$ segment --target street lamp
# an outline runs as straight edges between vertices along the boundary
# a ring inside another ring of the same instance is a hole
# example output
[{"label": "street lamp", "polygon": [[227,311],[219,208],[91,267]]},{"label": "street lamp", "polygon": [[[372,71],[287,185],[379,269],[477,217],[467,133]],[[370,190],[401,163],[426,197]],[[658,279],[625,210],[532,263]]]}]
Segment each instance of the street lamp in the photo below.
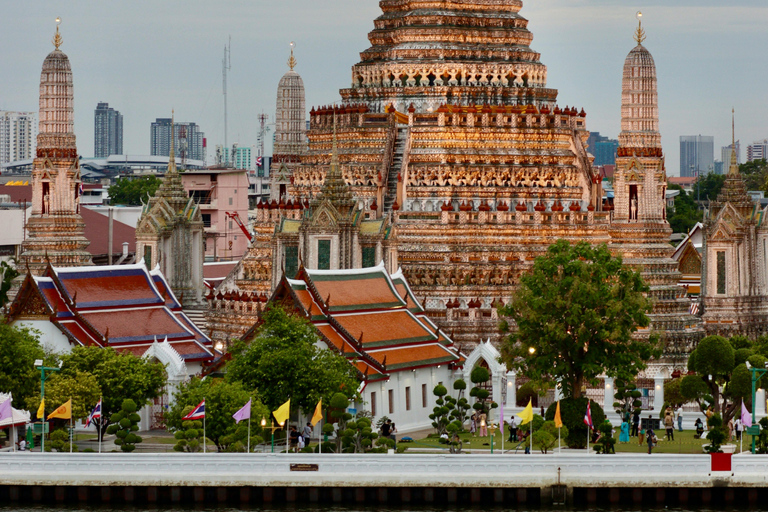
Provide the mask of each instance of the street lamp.
[{"label": "street lamp", "polygon": [[[59,367],[48,367],[44,366],[42,359],[35,359],[34,364],[35,368],[41,370],[41,403],[45,404],[44,403],[44,383],[47,377],[46,375],[46,371],[51,372],[60,371],[61,363],[60,363]],[[45,425],[45,413],[43,409],[43,416],[41,419],[41,452],[44,453]]]},{"label": "street lamp", "polygon": [[[754,429],[756,425],[756,412],[755,408],[756,402],[756,384],[758,379],[768,371],[768,362],[765,363],[765,369],[753,368],[747,360],[746,365],[751,374],[752,392],[752,428]],[[752,440],[751,453],[755,455],[756,449],[756,441],[754,432],[750,433]],[[758,434],[759,436],[759,426],[757,426]]]},{"label": "street lamp", "polygon": [[[274,421],[271,417],[270,419],[271,426],[269,428],[271,431],[271,452],[274,453],[274,446],[275,430],[282,428],[282,425],[278,426],[275,426]],[[266,424],[266,419],[262,417],[261,423],[262,429],[267,429]]]},{"label": "street lamp", "polygon": [[535,347],[529,347],[529,349],[528,350],[530,355],[533,355],[536,351]]}]

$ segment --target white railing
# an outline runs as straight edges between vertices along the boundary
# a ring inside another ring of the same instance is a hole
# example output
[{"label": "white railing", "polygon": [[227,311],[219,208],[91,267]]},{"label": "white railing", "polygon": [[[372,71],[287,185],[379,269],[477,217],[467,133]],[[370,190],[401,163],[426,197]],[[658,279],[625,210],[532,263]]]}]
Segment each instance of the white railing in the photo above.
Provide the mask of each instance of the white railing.
[{"label": "white railing", "polygon": [[[111,453],[44,454],[27,453],[0,453],[0,485],[74,485],[191,486],[287,486],[340,487],[361,486],[418,487],[542,487],[558,484],[558,472],[561,483],[573,487],[599,487],[606,486],[635,487],[706,487],[726,478],[733,485],[763,485],[768,479],[768,456],[744,454],[733,456],[733,473],[711,475],[709,455],[653,454],[588,455],[582,452],[544,455],[447,455],[397,454],[382,455],[322,454],[165,454],[145,453],[133,454]],[[313,465],[309,471],[292,471],[291,464]]]}]

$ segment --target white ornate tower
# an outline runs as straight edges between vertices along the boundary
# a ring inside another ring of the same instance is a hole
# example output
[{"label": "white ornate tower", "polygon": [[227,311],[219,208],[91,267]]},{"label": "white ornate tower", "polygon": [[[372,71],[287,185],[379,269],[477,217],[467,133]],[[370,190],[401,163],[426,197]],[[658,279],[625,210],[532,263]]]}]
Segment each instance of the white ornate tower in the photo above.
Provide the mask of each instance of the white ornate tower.
[{"label": "white ornate tower", "polygon": [[90,242],[84,237],[84,222],[79,213],[81,176],[73,124],[73,90],[71,66],[67,56],[59,49],[63,40],[57,28],[53,41],[55,49],[48,55],[43,63],[40,84],[40,114],[36,156],[32,173],[32,215],[28,222],[29,238],[23,242],[22,262],[28,265],[33,274],[41,275],[49,262],[55,266],[73,266],[92,265],[91,255],[86,250]]},{"label": "white ornate tower", "polygon": [[[688,354],[703,335],[699,319],[689,313],[689,302],[683,289],[677,285],[680,276],[677,262],[671,258],[673,251],[670,241],[671,229],[666,219],[665,198],[667,178],[659,128],[656,68],[652,55],[642,44],[646,36],[640,22],[635,35],[637,46],[631,50],[625,61],[622,85],[622,130],[620,134],[614,179],[615,197],[611,234],[612,244],[619,245],[615,250],[623,255],[624,262],[639,269],[650,290],[648,296],[653,300],[653,308],[650,315],[651,329],[665,333],[662,358],[649,366],[648,374],[656,374],[662,367],[684,369]],[[645,336],[651,334],[646,331],[638,334]]]},{"label": "white ornate tower", "polygon": [[275,139],[271,169],[272,182],[271,191],[271,199],[286,199],[288,185],[295,166],[299,163],[301,155],[307,150],[306,126],[305,90],[302,78],[294,69],[297,63],[293,52],[295,43],[291,42],[291,54],[288,62],[289,70],[280,80],[277,91],[275,124],[276,123]]}]

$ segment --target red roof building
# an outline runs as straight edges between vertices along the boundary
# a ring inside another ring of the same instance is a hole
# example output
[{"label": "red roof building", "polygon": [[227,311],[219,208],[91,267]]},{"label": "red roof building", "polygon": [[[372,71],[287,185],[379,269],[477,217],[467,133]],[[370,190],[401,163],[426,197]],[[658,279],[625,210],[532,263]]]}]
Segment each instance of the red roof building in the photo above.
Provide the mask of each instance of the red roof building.
[{"label": "red roof building", "polygon": [[[176,372],[169,372],[169,378],[182,378],[200,371],[202,363],[213,360],[214,354],[210,339],[197,328],[183,312],[180,304],[159,270],[150,271],[142,264],[89,267],[76,267],[60,268],[49,265],[42,276],[27,275],[7,315],[7,322],[34,328],[40,331],[46,344],[56,352],[67,352],[76,345],[108,347],[142,356],[149,352],[165,363],[171,363]],[[152,345],[163,345],[160,350]]]},{"label": "red roof building", "polygon": [[[431,421],[428,417],[434,406],[433,388],[441,382],[448,386],[453,380],[453,372],[462,366],[465,359],[454,346],[453,341],[427,317],[400,271],[389,275],[383,263],[375,267],[344,270],[310,270],[302,267],[295,279],[282,278],[270,301],[283,304],[309,319],[326,346],[347,358],[359,371],[364,406],[374,417],[387,416],[393,419],[400,431],[430,427]],[[243,336],[246,340],[254,338],[258,327],[257,323]]]}]

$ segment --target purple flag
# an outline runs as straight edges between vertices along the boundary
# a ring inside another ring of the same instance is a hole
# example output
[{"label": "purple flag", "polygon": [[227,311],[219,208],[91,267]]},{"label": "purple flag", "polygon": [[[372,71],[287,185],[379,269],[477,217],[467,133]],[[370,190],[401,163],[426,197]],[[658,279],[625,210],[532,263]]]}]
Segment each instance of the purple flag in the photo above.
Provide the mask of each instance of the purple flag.
[{"label": "purple flag", "polygon": [[742,424],[746,429],[746,427],[750,427],[753,425],[751,415],[747,409],[745,405],[743,399],[742,401],[741,416],[741,420]]},{"label": "purple flag", "polygon": [[12,418],[12,409],[11,404],[12,400],[9,399],[4,402],[0,404],[0,421],[10,418]]},{"label": "purple flag", "polygon": [[236,421],[238,424],[241,420],[250,419],[251,408],[251,404],[252,400],[249,400],[244,406],[233,415],[233,417]]},{"label": "purple flag", "polygon": [[499,428],[502,433],[502,437],[503,436],[504,426],[504,406],[503,402],[502,402],[499,407],[500,408],[499,419]]}]

